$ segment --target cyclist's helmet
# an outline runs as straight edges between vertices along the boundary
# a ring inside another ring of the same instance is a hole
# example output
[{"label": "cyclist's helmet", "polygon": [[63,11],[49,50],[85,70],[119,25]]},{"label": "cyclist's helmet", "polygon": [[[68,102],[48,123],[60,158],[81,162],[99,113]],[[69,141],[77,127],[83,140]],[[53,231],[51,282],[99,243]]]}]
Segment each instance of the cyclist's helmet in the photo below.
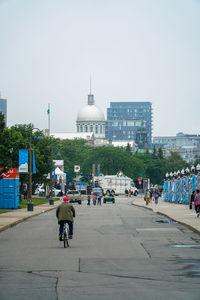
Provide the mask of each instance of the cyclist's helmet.
[{"label": "cyclist's helmet", "polygon": [[69,199],[66,195],[63,199],[64,202],[68,202],[69,200]]}]

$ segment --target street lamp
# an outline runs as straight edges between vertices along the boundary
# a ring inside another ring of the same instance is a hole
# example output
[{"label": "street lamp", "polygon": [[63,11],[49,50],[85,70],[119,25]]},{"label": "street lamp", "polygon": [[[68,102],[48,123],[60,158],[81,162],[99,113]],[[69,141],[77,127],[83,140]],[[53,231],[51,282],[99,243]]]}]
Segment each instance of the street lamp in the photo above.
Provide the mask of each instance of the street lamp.
[{"label": "street lamp", "polygon": [[12,167],[12,158],[13,148],[12,148],[8,151],[10,151],[11,159],[11,169]]},{"label": "street lamp", "polygon": [[50,194],[51,196],[49,200],[49,205],[54,205],[53,194],[53,176],[52,171],[53,173],[54,167],[53,169],[54,163],[52,157],[51,158],[51,167],[50,178],[51,190]]},{"label": "street lamp", "polygon": [[33,211],[34,209],[34,205],[32,201],[32,136],[33,130],[36,130],[40,132],[41,133],[42,131],[40,129],[36,128],[32,128],[30,133],[29,140],[29,181],[28,198],[27,211]]}]

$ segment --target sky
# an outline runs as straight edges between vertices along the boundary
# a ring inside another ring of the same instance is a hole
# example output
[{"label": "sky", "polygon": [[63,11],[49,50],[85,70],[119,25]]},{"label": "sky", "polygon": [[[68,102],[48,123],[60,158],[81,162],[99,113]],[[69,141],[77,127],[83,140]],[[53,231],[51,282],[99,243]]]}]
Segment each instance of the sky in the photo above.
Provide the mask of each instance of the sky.
[{"label": "sky", "polygon": [[87,96],[90,90],[90,76],[92,83],[92,92],[95,98],[95,104],[106,114],[106,110],[109,106],[111,101],[151,101],[153,108],[153,136],[173,136],[180,132],[191,134],[200,134],[200,0],[0,0],[0,89],[2,98],[7,98],[8,120],[8,126],[33,123],[35,127],[42,130],[48,127],[47,107],[49,102],[51,106],[51,132],[75,132],[77,115],[80,109],[87,104]]}]

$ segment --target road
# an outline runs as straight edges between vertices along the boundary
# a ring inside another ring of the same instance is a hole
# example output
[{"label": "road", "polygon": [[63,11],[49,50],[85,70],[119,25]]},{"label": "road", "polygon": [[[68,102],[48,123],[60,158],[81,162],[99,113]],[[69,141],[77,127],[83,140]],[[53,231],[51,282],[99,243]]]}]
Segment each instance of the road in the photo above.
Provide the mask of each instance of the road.
[{"label": "road", "polygon": [[41,299],[96,300],[103,299],[108,300],[145,299],[191,299],[200,299],[200,235],[177,223],[168,224],[159,222],[165,218],[151,211],[131,205],[130,199],[117,198],[115,204],[108,203],[101,206],[74,205],[77,213],[75,224],[74,237],[70,248],[64,249],[63,243],[58,241],[58,228],[54,210],[29,219],[5,231],[0,233],[0,300],[17,299]]}]

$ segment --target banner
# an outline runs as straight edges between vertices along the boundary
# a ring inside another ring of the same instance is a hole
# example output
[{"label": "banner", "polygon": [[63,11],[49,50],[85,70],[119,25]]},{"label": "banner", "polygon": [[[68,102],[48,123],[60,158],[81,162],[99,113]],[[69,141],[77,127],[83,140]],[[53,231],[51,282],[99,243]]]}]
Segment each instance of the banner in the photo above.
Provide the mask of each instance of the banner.
[{"label": "banner", "polygon": [[[17,168],[10,168],[7,173],[2,173],[3,180],[4,179],[19,179],[19,173]],[[1,171],[3,168],[0,168]]]},{"label": "banner", "polygon": [[36,174],[36,167],[35,158],[35,154],[33,150],[33,168],[32,173],[35,174]]},{"label": "banner", "polygon": [[55,168],[55,164],[53,164],[53,179],[55,180],[56,179]]},{"label": "banner", "polygon": [[19,150],[19,173],[28,173],[28,150]]}]

